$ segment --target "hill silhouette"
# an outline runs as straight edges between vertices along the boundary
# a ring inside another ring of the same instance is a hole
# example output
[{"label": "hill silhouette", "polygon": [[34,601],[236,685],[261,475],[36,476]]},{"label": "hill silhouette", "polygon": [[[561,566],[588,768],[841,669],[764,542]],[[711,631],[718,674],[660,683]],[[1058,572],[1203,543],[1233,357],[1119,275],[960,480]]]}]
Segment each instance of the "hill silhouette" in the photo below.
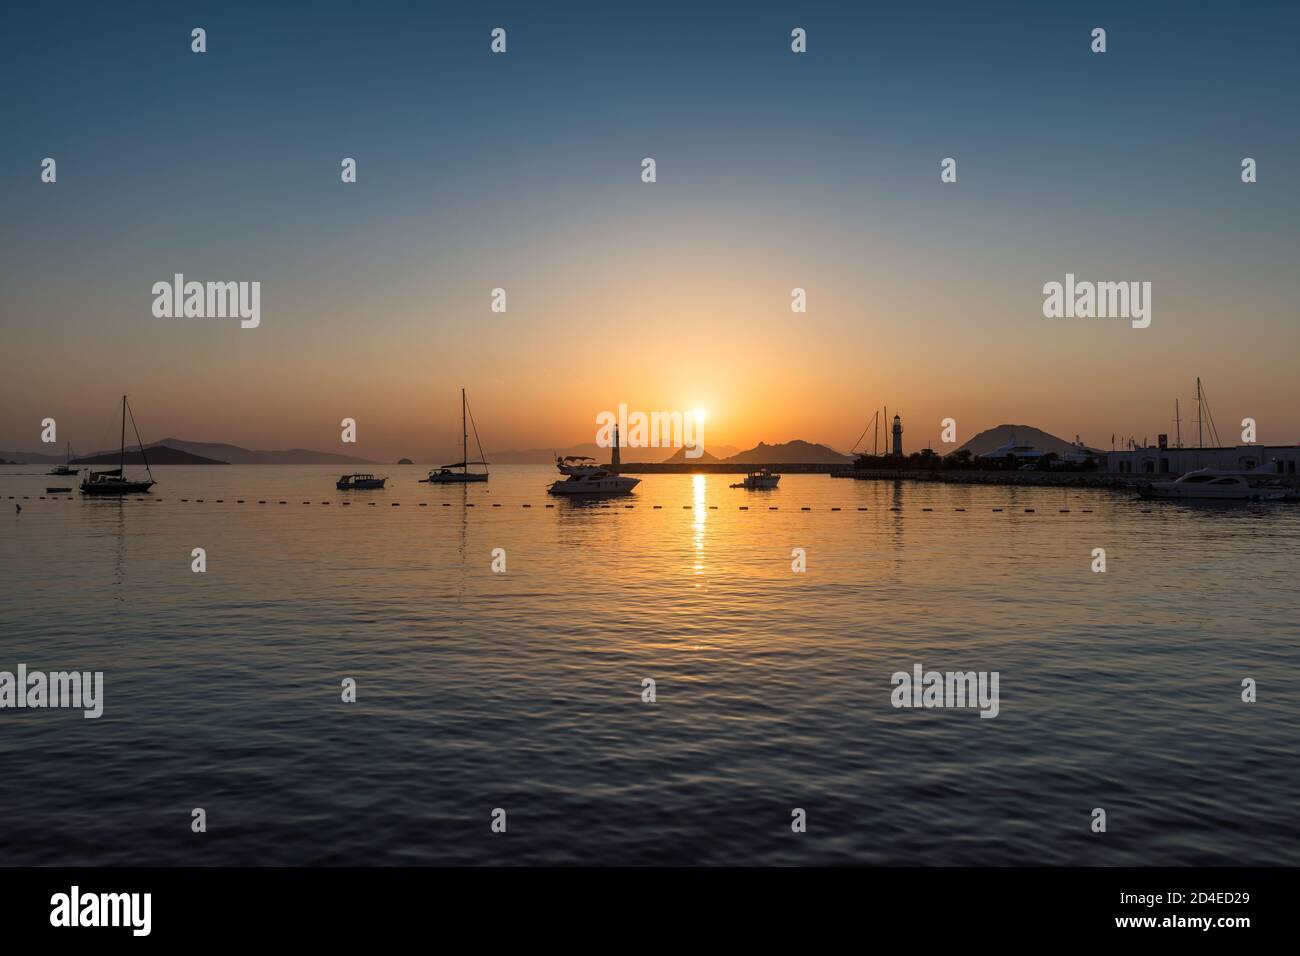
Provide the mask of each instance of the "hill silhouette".
[{"label": "hill silhouette", "polygon": [[665,463],[682,464],[698,464],[715,463],[723,460],[705,450],[701,450],[698,455],[687,456],[687,448],[678,448],[669,458],[664,459]]},{"label": "hill silhouette", "polygon": [[1030,445],[1041,452],[1055,452],[1061,456],[1075,450],[1070,442],[1031,426],[1023,425],[1002,424],[998,426],[982,431],[953,451],[967,450],[976,456],[992,452],[1011,441],[1014,436],[1016,443]]},{"label": "hill silhouette", "polygon": [[779,464],[847,464],[853,461],[853,457],[842,454],[824,445],[798,440],[793,440],[785,443],[771,445],[761,442],[753,448],[743,451],[723,460],[727,463],[764,465]]},{"label": "hill silhouette", "polygon": [[[134,465],[144,464],[146,460],[149,465],[226,465],[228,462],[191,454],[182,450],[165,446],[146,446],[144,457],[138,449],[125,451],[125,464]],[[72,465],[117,465],[122,459],[120,452],[108,452],[91,456],[73,459]]]}]

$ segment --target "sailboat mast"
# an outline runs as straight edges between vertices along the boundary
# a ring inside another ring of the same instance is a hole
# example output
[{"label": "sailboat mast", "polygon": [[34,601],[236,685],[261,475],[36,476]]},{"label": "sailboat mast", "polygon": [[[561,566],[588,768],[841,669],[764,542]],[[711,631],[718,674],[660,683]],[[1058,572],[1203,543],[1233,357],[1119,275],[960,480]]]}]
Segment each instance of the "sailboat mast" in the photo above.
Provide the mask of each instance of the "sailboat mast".
[{"label": "sailboat mast", "polygon": [[1201,386],[1201,381],[1198,375],[1196,380],[1197,388],[1197,403],[1198,407],[1197,414],[1198,436],[1198,448],[1204,447],[1202,431],[1203,413],[1203,404]]},{"label": "sailboat mast", "polygon": [[468,473],[467,438],[466,403],[465,390],[462,386],[462,424],[463,438],[462,469],[463,473]]},{"label": "sailboat mast", "polygon": [[124,478],[125,430],[126,408],[126,396],[124,394],[122,404],[121,436],[119,467],[119,474]]}]

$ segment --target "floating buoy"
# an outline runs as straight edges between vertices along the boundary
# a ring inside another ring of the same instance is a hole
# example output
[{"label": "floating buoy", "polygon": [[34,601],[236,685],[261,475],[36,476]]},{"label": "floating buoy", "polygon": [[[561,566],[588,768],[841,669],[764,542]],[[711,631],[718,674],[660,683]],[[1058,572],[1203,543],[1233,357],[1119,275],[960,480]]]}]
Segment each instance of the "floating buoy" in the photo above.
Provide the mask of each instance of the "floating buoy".
[{"label": "floating buoy", "polygon": [[745,511],[749,510],[747,506],[740,506],[738,510]]}]

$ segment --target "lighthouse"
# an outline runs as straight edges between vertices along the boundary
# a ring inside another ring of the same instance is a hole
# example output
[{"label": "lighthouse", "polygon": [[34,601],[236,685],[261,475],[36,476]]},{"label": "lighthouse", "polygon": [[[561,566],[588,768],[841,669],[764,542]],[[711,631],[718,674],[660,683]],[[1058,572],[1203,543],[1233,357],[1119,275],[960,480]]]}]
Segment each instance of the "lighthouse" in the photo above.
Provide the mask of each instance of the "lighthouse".
[{"label": "lighthouse", "polygon": [[903,429],[900,416],[895,415],[893,419],[892,430],[892,455],[898,457],[903,457],[902,439]]},{"label": "lighthouse", "polygon": [[614,473],[618,472],[621,466],[620,445],[618,428],[615,424],[613,435],[613,443],[612,447],[610,471]]}]

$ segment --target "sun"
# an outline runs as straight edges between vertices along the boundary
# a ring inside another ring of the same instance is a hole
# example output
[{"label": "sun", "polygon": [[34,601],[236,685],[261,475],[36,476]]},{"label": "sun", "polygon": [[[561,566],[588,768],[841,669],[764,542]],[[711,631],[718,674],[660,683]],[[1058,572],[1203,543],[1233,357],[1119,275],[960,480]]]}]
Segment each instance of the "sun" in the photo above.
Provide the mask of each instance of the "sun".
[{"label": "sun", "polygon": [[697,423],[703,424],[706,418],[706,410],[701,407],[696,407],[693,414]]}]

